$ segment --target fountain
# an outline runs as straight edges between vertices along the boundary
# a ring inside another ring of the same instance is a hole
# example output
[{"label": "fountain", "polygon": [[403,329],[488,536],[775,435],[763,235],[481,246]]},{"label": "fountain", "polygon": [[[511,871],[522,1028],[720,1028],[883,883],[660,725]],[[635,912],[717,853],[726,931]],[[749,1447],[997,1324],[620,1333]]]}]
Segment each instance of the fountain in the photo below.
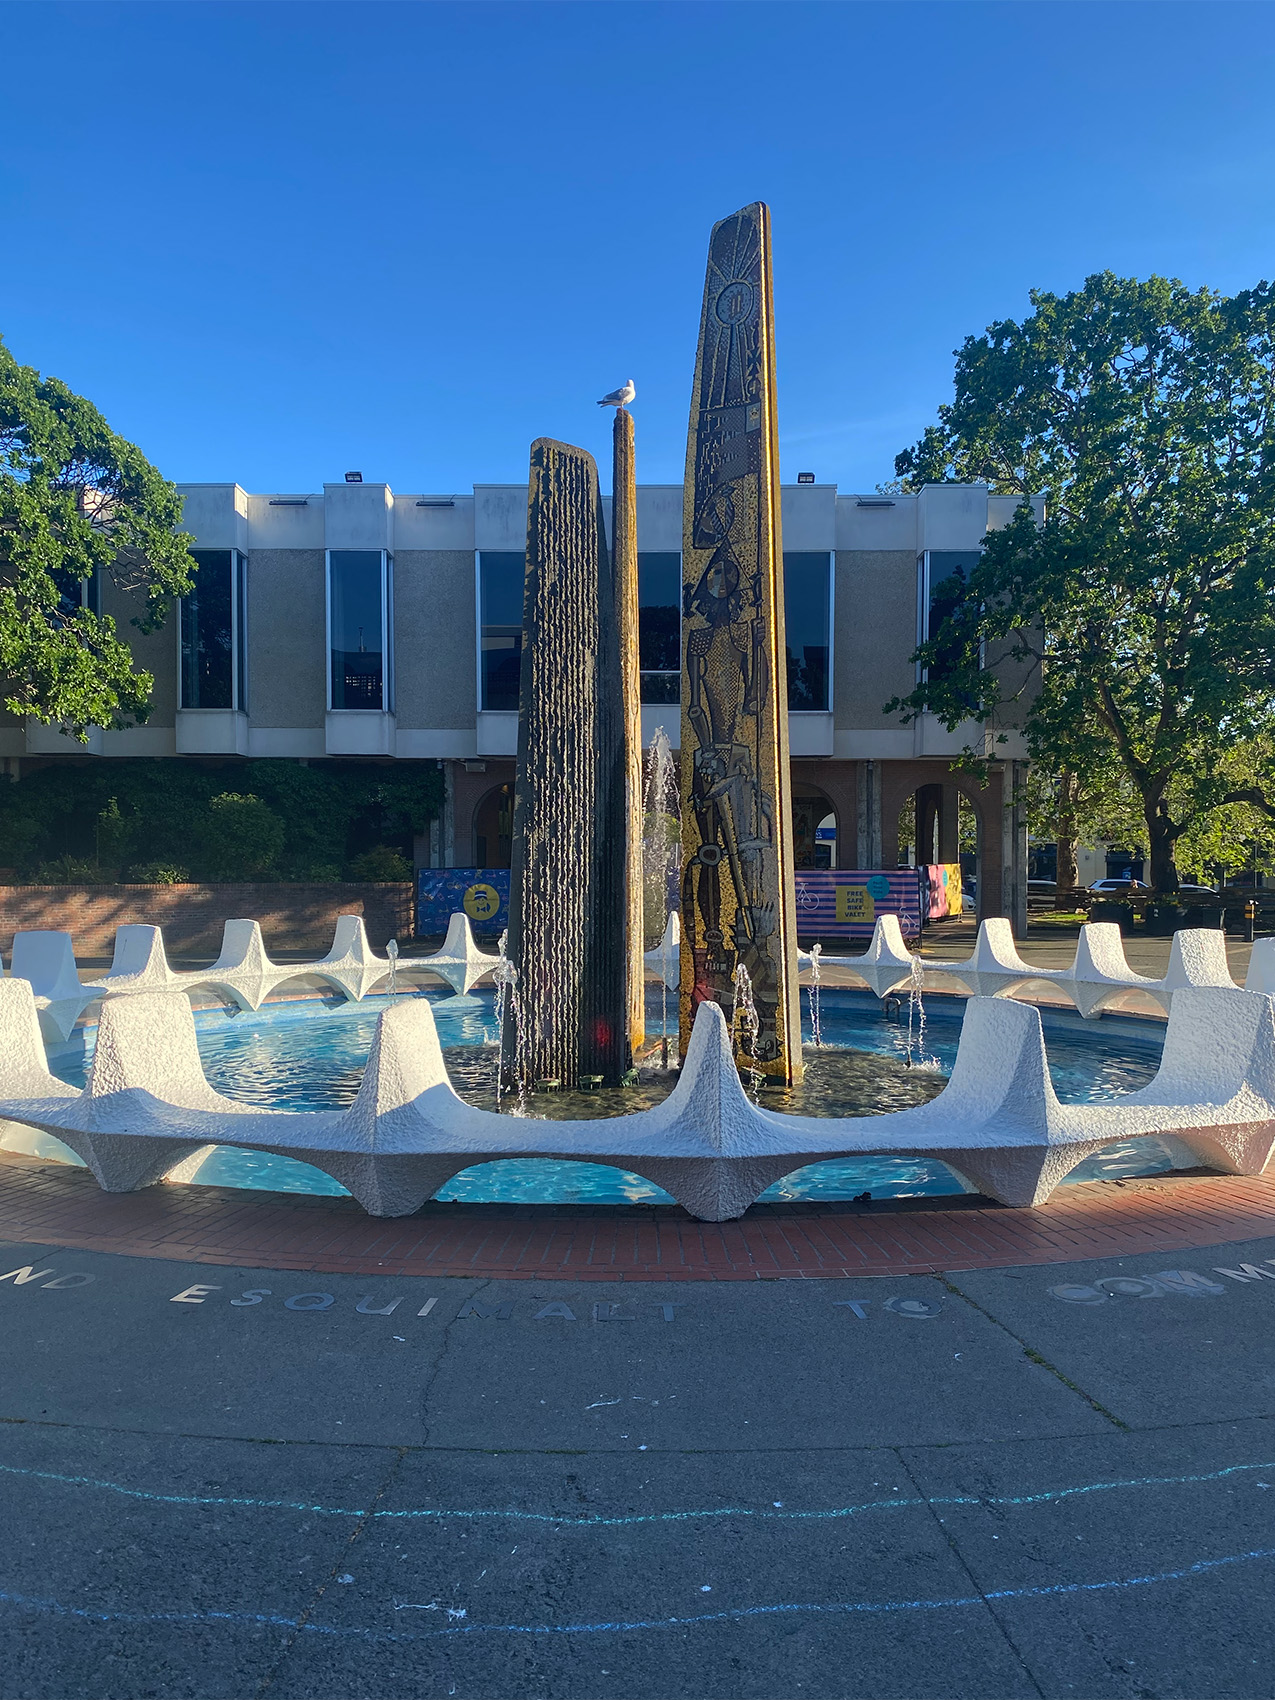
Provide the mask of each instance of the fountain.
[{"label": "fountain", "polygon": [[[510,925],[495,959],[478,953],[464,917],[454,915],[444,948],[430,957],[375,956],[360,916],[341,917],[330,952],[313,962],[272,963],[256,921],[228,920],[221,955],[207,970],[172,970],[158,927],[121,927],[110,974],[82,985],[65,934],[18,934],[11,978],[0,982],[0,1116],[70,1145],[109,1190],[126,1191],[202,1163],[211,1148],[320,1170],[380,1216],[412,1211],[472,1165],[539,1158],[633,1171],[707,1218],[736,1216],[769,1186],[808,1165],[894,1154],[940,1166],[1005,1202],[1036,1204],[1078,1166],[1132,1138],[1176,1136],[1198,1160],[1246,1174],[1262,1171],[1275,1135],[1275,940],[1255,945],[1247,992],[1234,985],[1217,935],[1179,933],[1162,981],[1131,973],[1114,926],[1086,926],[1070,969],[1040,970],[1019,958],[1006,921],[985,921],[969,962],[924,964],[905,947],[895,916],[879,915],[869,952],[844,964],[877,994],[908,993],[907,1069],[933,1073],[922,992],[927,968],[969,988],[959,1051],[932,1016],[950,1085],[913,1079],[866,1104],[828,1064],[858,1055],[817,945],[810,951],[810,1017],[820,1086],[803,1101],[789,813],[768,214],[757,204],[714,227],[687,451],[681,803],[669,738],[658,731],[650,749],[641,835],[632,420],[621,408],[615,424],[612,552],[607,551],[596,465],[583,450],[542,438],[531,449]],[[388,976],[388,1007],[366,1021],[365,1062],[334,1069],[348,1093],[301,1104],[280,1087],[249,1093],[242,1050],[226,1096],[205,1076],[187,992],[201,990],[237,1004],[230,1049],[278,985],[302,977],[318,1009],[339,997],[356,1010]],[[1073,1000],[1083,1018],[1130,994],[1153,998],[1170,1016],[1162,1066],[1116,1103],[1060,1102],[1046,1059],[1041,1013],[1011,999],[1040,979]],[[665,1079],[630,1098],[591,1092],[588,1110],[568,1103],[573,1089],[622,1085],[644,1031],[639,1000],[644,921],[664,928],[647,964],[661,972]],[[415,999],[398,996],[403,980],[434,974],[462,994],[489,972],[495,981],[496,1116],[476,1103],[458,1047],[491,1041],[479,998]],[[93,1057],[75,1081],[50,1075],[40,1033],[64,1041],[89,1004],[102,1004]],[[672,1091],[666,1028],[678,918],[667,891],[673,865],[681,884],[681,1071]],[[560,1090],[554,1119],[529,1114],[529,1093]]]}]

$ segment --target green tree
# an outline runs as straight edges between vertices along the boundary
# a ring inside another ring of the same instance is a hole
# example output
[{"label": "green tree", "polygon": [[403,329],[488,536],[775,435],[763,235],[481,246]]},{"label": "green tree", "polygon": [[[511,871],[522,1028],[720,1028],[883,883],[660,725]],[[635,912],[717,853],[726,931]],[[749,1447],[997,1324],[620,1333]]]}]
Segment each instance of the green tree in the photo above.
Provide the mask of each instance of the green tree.
[{"label": "green tree", "polygon": [[112,432],[96,408],[59,381],[17,363],[0,339],[0,668],[4,706],[13,713],[60,725],[82,739],[88,726],[120,725],[146,716],[154,678],[138,669],[113,620],[80,607],[79,582],[104,574],[140,601],[143,611],[134,622],[144,633],[161,625],[172,598],[190,591],[193,562],[180,532],[181,498],[134,445]]},{"label": "green tree", "polygon": [[916,658],[929,672],[914,692],[889,704],[909,719],[928,708],[952,728],[969,718],[998,725],[1018,719],[1035,761],[1090,786],[1114,758],[1139,801],[1156,889],[1176,890],[1175,845],[1216,807],[1240,801],[1275,817],[1271,770],[1236,788],[1227,770],[1227,753],[1260,740],[1275,720],[1275,291],[1266,282],[1230,297],[1159,278],[1140,281],[1103,273],[1064,297],[1034,291],[1030,317],[995,324],[956,351],[955,398],[915,446],[896,457],[896,472],[911,488],[946,479],[986,480],[994,492],[1047,497],[1042,525],[1024,504],[1009,527],[987,536],[983,557]]}]

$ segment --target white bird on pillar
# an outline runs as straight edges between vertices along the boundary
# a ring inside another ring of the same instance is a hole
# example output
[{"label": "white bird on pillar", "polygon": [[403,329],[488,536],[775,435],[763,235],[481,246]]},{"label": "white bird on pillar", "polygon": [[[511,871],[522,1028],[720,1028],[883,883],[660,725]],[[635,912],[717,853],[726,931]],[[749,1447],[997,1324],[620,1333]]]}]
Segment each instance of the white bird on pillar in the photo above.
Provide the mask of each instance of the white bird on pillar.
[{"label": "white bird on pillar", "polygon": [[633,380],[629,378],[623,387],[611,392],[600,400],[597,405],[602,406],[613,406],[617,408],[623,408],[633,401],[636,392]]}]

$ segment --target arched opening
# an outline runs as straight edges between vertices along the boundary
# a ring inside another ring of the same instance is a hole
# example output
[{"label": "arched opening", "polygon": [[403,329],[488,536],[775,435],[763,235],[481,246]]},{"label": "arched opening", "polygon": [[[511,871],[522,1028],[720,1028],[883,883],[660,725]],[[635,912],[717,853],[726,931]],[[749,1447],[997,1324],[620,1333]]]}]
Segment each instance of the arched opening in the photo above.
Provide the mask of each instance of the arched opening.
[{"label": "arched opening", "polygon": [[918,786],[904,801],[898,814],[897,837],[898,849],[897,866],[910,867],[927,864],[960,864],[963,895],[976,901],[982,865],[983,842],[981,806],[959,780],[950,778]]},{"label": "arched opening", "polygon": [[641,1176],[607,1164],[547,1158],[509,1158],[474,1164],[453,1176],[434,1194],[439,1201],[512,1203],[535,1202],[576,1203],[675,1203],[666,1191]]},{"label": "arched opening", "polygon": [[513,783],[507,783],[486,792],[475,808],[473,831],[475,866],[479,868],[504,869],[511,866],[514,789]]},{"label": "arched opening", "polygon": [[792,802],[794,865],[797,869],[835,869],[838,865],[838,841],[839,823],[835,807],[825,793],[810,785],[798,782],[794,784]]}]

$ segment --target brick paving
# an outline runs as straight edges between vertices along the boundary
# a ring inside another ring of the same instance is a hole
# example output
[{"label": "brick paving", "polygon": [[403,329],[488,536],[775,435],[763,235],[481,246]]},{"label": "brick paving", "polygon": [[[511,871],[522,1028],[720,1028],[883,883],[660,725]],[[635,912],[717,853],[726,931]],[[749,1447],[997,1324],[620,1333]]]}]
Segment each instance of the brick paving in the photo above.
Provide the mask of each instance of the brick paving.
[{"label": "brick paving", "polygon": [[1192,1172],[1060,1188],[1048,1205],[1036,1210],[1009,1209],[974,1196],[885,1200],[865,1206],[847,1203],[756,1206],[737,1222],[700,1223],[677,1207],[430,1204],[412,1218],[371,1219],[350,1199],[164,1183],[133,1194],[105,1195],[83,1169],[0,1154],[0,1239],[73,1249],[239,1267],[329,1273],[627,1281],[746,1280],[920,1274],[1191,1250],[1275,1233],[1275,1176],[1235,1177]]}]

